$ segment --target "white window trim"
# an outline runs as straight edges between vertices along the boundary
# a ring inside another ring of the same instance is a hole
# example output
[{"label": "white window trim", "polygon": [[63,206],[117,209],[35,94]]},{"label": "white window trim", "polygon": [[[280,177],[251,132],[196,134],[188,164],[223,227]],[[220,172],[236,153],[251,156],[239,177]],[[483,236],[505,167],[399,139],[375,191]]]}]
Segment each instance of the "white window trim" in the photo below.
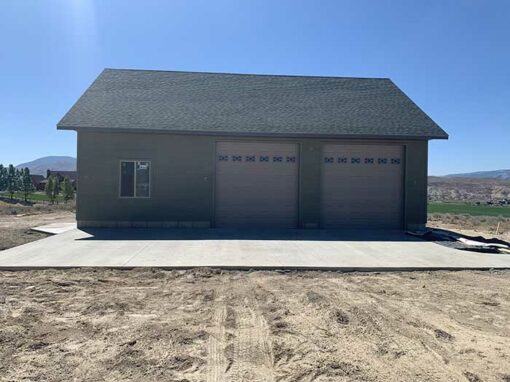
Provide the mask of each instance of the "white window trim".
[{"label": "white window trim", "polygon": [[[151,198],[152,190],[152,164],[150,160],[140,159],[121,159],[119,162],[119,183],[118,181],[119,187],[119,198],[124,199],[147,199]],[[149,162],[149,196],[136,196],[136,162]],[[134,162],[134,171],[133,196],[122,196],[122,162]]]}]

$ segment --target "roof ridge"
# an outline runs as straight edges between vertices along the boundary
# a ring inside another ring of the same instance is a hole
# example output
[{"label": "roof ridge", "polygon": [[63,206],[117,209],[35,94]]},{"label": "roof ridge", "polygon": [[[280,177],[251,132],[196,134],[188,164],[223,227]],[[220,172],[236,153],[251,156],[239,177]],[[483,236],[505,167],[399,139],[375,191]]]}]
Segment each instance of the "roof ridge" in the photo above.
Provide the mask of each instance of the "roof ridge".
[{"label": "roof ridge", "polygon": [[244,76],[269,77],[280,77],[303,78],[313,78],[336,79],[355,79],[378,80],[386,80],[393,81],[388,77],[365,77],[343,76],[331,76],[309,75],[300,75],[278,74],[243,73],[223,72],[197,71],[173,70],[147,69],[119,68],[104,68],[103,72],[104,71],[127,71],[150,72],[175,73],[202,74],[227,75]]}]

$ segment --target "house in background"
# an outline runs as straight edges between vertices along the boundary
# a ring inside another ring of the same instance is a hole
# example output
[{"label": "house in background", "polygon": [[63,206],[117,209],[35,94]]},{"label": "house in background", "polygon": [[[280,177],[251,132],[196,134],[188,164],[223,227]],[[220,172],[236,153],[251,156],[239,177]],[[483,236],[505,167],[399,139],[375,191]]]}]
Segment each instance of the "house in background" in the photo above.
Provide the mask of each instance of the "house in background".
[{"label": "house in background", "polygon": [[48,178],[52,175],[56,177],[61,184],[65,177],[71,178],[71,184],[76,191],[76,182],[78,179],[78,171],[51,170],[47,169],[46,172],[46,179],[41,175],[34,175],[36,176],[40,176],[44,179],[39,182],[39,183],[36,189],[43,192],[48,182]]},{"label": "house in background", "polygon": [[47,177],[48,179],[51,175],[55,176],[61,183],[63,181],[66,176],[70,179],[73,186],[76,190],[76,183],[78,176],[76,171],[53,170],[48,169],[47,171],[46,180],[43,182],[46,183],[47,181]]},{"label": "house in background", "polygon": [[427,177],[428,143],[429,139],[447,139],[448,135],[418,107],[390,79],[229,74],[105,69],[58,124],[58,129],[78,131],[78,180],[81,189],[77,197],[77,220],[80,227],[94,226],[117,227],[169,227],[350,228],[415,229],[425,226],[427,218]]},{"label": "house in background", "polygon": [[45,183],[44,184],[45,179],[43,175],[30,175],[30,176],[34,189],[38,191],[44,191]]}]

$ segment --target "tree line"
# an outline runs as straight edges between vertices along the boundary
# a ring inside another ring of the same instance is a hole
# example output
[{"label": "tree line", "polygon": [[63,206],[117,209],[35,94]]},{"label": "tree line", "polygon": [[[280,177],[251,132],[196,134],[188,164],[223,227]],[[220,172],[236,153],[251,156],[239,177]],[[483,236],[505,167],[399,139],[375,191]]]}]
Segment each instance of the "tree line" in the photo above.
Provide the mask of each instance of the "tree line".
[{"label": "tree line", "polygon": [[[6,167],[0,164],[0,192],[3,191],[8,193],[11,200],[13,199],[15,194],[19,193],[23,194],[24,201],[27,202],[28,196],[35,191],[31,177],[29,168],[20,169],[16,169],[12,164]],[[57,201],[57,197],[61,194],[65,202],[66,202],[74,198],[74,188],[71,179],[68,177],[64,177],[61,183],[58,177],[54,175],[50,175],[47,179],[45,187],[45,192],[51,204],[53,204]]]}]

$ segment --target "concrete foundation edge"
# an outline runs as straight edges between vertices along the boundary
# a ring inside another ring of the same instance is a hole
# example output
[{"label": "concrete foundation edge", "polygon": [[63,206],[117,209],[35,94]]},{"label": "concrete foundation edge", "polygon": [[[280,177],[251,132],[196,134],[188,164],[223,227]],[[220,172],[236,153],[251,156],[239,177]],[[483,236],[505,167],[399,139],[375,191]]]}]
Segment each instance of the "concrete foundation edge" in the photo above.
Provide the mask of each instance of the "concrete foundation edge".
[{"label": "concrete foundation edge", "polygon": [[485,271],[506,270],[510,269],[509,267],[453,267],[449,266],[443,267],[329,267],[319,266],[315,267],[311,266],[226,266],[213,265],[209,266],[205,265],[198,266],[188,265],[166,266],[114,266],[110,265],[104,266],[70,266],[0,266],[0,270],[5,271],[26,271],[30,270],[59,269],[105,269],[122,270],[145,269],[176,270],[186,270],[202,268],[203,269],[212,269],[238,271],[275,271],[283,273],[297,271],[319,271],[343,273],[360,272],[409,272],[444,271]]},{"label": "concrete foundation edge", "polygon": [[211,228],[211,223],[208,221],[96,221],[81,220],[77,221],[77,228]]}]

